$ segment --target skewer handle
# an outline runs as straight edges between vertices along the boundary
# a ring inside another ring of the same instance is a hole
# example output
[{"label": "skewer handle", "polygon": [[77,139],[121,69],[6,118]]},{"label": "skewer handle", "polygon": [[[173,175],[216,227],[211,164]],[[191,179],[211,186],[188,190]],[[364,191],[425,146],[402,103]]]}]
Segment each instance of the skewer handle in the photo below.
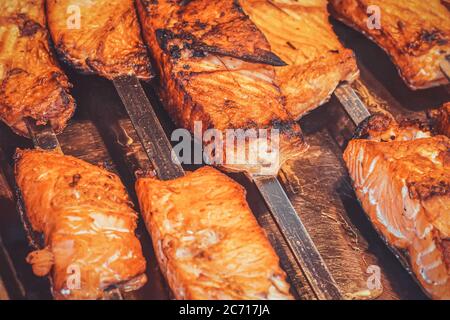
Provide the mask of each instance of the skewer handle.
[{"label": "skewer handle", "polygon": [[47,150],[55,150],[62,154],[63,153],[56,135],[49,123],[45,125],[37,125],[34,119],[27,118],[25,121],[30,135],[32,139],[33,143],[36,148]]}]

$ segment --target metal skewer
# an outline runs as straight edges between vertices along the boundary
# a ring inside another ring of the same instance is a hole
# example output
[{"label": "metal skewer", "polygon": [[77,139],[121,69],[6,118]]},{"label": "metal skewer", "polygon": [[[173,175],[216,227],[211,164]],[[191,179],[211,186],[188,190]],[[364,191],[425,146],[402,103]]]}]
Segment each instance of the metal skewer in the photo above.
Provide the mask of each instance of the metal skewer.
[{"label": "metal skewer", "polygon": [[29,134],[32,139],[34,147],[39,149],[48,150],[54,150],[60,153],[63,153],[56,135],[52,128],[50,124],[48,123],[44,125],[37,125],[34,119],[26,118],[25,120]]},{"label": "metal skewer", "polygon": [[343,83],[335,90],[334,94],[340,102],[350,117],[357,126],[367,118],[371,115],[370,111],[351,86],[349,83]]}]

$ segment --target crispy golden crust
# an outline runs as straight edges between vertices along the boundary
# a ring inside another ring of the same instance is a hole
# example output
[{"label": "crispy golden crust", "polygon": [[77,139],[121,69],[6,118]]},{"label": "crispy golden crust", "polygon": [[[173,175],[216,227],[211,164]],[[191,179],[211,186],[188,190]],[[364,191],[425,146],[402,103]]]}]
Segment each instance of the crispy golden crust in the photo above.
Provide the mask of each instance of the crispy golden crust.
[{"label": "crispy golden crust", "polygon": [[[145,80],[151,79],[150,66],[147,50],[142,40],[133,0],[98,0],[94,1],[74,0],[47,0],[47,6],[48,26],[57,51],[61,58],[80,71],[87,73],[94,73],[110,79],[121,75],[134,74]],[[77,28],[76,21],[79,12],[79,28]]]},{"label": "crispy golden crust", "polygon": [[[440,63],[450,52],[450,13],[440,0],[432,0],[426,1],[414,0],[332,0],[333,11],[339,19],[362,32],[372,39],[389,54],[404,80],[411,89],[422,89],[450,83],[440,68]],[[369,6],[378,6],[381,10],[381,29],[369,29],[367,10]]]},{"label": "crispy golden crust", "polygon": [[[103,297],[106,287],[132,281],[135,289],[143,285],[146,279],[144,274],[146,263],[142,254],[141,245],[134,232],[137,224],[137,214],[132,208],[124,187],[117,176],[105,170],[75,158],[50,151],[26,150],[18,150],[16,157],[16,181],[25,205],[27,217],[34,231],[44,234],[46,249],[29,254],[27,261],[32,264],[34,272],[39,276],[44,276],[52,269],[53,296],[58,299],[95,299]],[[71,290],[68,286],[69,270],[80,270],[80,288]]]},{"label": "crispy golden crust", "polygon": [[[281,163],[304,150],[304,144],[300,128],[286,110],[279,87],[275,83],[275,72],[272,66],[256,63],[252,63],[239,59],[212,53],[192,48],[190,41],[175,37],[168,27],[176,23],[180,17],[170,14],[178,9],[186,10],[192,4],[208,3],[204,1],[190,2],[184,6],[165,0],[155,1],[137,1],[145,39],[150,49],[160,80],[160,94],[167,110],[178,126],[193,130],[196,122],[201,122],[204,130],[211,128],[217,129],[223,132],[227,129],[247,129],[276,128],[280,130]],[[242,39],[259,39],[258,32],[246,29],[234,36]],[[240,42],[224,43],[226,50],[235,45],[238,50]],[[227,167],[233,170],[259,170],[256,164],[256,169]],[[215,25],[217,21],[201,21],[206,25]],[[217,0],[209,3],[216,10]],[[221,11],[225,17],[228,11]],[[220,32],[220,26],[215,31]],[[230,0],[224,2],[234,2]]]},{"label": "crispy golden crust", "polygon": [[[164,13],[165,22],[155,32],[161,32],[167,40],[177,40],[181,41],[192,50],[201,53],[209,53],[233,57],[252,62],[257,62],[275,65],[284,65],[283,61],[270,51],[270,46],[264,36],[244,13],[238,1],[234,0],[210,0],[208,1],[185,1],[185,4],[176,4],[171,1],[160,1],[158,10]],[[141,3],[150,10],[153,1],[145,1]],[[252,37],[241,37],[244,33]]]},{"label": "crispy golden crust", "polygon": [[275,68],[277,82],[283,94],[286,98],[286,107],[296,120],[328,100],[334,90],[341,81],[351,82],[357,78],[359,74],[353,52],[343,47],[332,29],[329,19],[326,0],[304,0],[300,1],[288,0],[244,0],[240,2],[245,11],[256,25],[264,34],[268,40],[274,53],[287,63],[287,66]]},{"label": "crispy golden crust", "polygon": [[450,139],[450,103],[447,103],[439,109],[433,110],[428,111],[428,115],[431,120],[431,124],[433,128],[437,133],[445,135],[449,137]]},{"label": "crispy golden crust", "polygon": [[374,225],[384,236],[391,245],[408,253],[412,270],[422,286],[431,297],[438,299],[450,299],[450,255],[444,244],[450,238],[450,139],[444,136],[432,136],[418,128],[398,125],[382,126],[379,118],[376,124],[368,124],[370,135],[363,138],[352,140],[345,151],[344,157],[358,197]]},{"label": "crispy golden crust", "polygon": [[205,167],[178,179],[169,181],[161,181],[150,178],[139,179],[136,184],[136,189],[144,219],[148,229],[151,233],[155,250],[161,267],[176,298],[181,299],[290,299],[289,286],[285,280],[285,273],[279,268],[279,260],[247,204],[244,189],[238,184],[220,172],[209,167]]},{"label": "crispy golden crust", "polygon": [[69,92],[71,85],[54,58],[49,47],[44,10],[44,1],[20,0],[16,1],[0,1],[0,119],[8,125],[18,134],[28,137],[28,132],[24,120],[28,117],[36,120],[37,124],[45,124],[50,122],[54,130],[58,133],[62,131],[75,110],[75,103]]}]

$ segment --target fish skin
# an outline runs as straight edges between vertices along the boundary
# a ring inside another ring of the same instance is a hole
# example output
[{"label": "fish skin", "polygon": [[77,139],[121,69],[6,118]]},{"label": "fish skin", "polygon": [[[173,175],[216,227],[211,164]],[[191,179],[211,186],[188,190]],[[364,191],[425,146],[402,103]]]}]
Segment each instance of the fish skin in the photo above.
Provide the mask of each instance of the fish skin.
[{"label": "fish skin", "polygon": [[[182,41],[194,51],[232,57],[252,62],[257,62],[277,66],[285,65],[284,61],[271,51],[270,45],[262,34],[243,11],[239,1],[231,0],[212,0],[208,1],[194,1],[181,5],[168,1],[158,1],[158,11],[164,12],[165,21],[158,29],[170,35],[171,40],[177,39]],[[150,13],[152,3],[148,2],[147,7]],[[251,34],[251,37],[243,38],[242,34]]]},{"label": "fish skin", "polygon": [[[427,1],[417,0],[331,0],[332,12],[335,17],[346,24],[363,33],[381,47],[390,57],[406,84],[413,90],[424,89],[437,86],[449,84],[448,79],[441,70],[440,64],[450,53],[450,12],[441,0],[431,0]],[[381,10],[381,29],[369,29],[367,21],[369,16],[367,12],[368,6],[378,6]]]},{"label": "fish skin", "polygon": [[39,125],[50,123],[56,133],[62,132],[75,110],[75,102],[70,93],[71,84],[54,57],[49,45],[44,6],[44,1],[18,0],[16,1],[0,1],[0,119],[8,125],[18,135],[30,137],[24,119],[31,118]]},{"label": "fish skin", "polygon": [[[49,31],[60,59],[64,61],[82,73],[91,74],[97,74],[110,80],[123,75],[136,75],[139,79],[148,80],[152,78],[151,67],[146,46],[143,42],[133,0],[98,0],[94,1],[76,0],[46,0],[46,9]],[[79,26],[68,27],[68,20],[73,16],[75,20],[77,11],[67,11],[71,8],[79,8]]]},{"label": "fish skin", "polygon": [[[203,130],[216,129],[224,133],[228,129],[280,129],[280,159],[279,164],[273,174],[277,173],[279,166],[287,160],[305,151],[306,147],[300,127],[286,109],[284,99],[276,82],[274,67],[266,64],[249,62],[243,59],[199,50],[192,47],[190,42],[174,36],[170,30],[171,26],[181,22],[180,17],[172,14],[181,7],[172,1],[161,0],[157,2],[138,0],[137,6],[144,37],[152,55],[152,61],[159,79],[158,92],[165,108],[177,126],[194,132],[195,122],[201,122]],[[223,165],[225,169],[234,171],[261,172],[261,163],[252,166]],[[252,28],[244,28],[243,32],[235,35],[243,39],[260,39],[260,33]],[[217,6],[218,1],[194,1],[185,6],[193,4]],[[206,25],[215,25],[216,21],[206,14],[207,20],[201,22]],[[224,46],[239,49],[240,43],[226,42]],[[230,5],[233,1],[222,1]],[[266,40],[263,44],[269,46]],[[180,29],[176,30],[180,34]]]}]

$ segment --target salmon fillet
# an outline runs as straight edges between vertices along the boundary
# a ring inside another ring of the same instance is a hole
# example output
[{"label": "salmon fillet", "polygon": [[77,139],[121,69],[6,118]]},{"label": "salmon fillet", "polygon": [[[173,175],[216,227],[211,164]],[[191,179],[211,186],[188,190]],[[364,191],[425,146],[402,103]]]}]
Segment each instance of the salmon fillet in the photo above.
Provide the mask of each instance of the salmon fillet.
[{"label": "salmon fillet", "polygon": [[135,185],[142,213],[148,229],[152,236],[154,248],[160,265],[172,291],[177,299],[292,299],[284,273],[279,266],[279,260],[277,256],[246,202],[245,191],[241,186],[220,172],[210,167],[204,167],[181,178],[169,181],[162,181],[151,178],[140,178]]},{"label": "salmon fillet", "polygon": [[447,135],[450,139],[450,103],[447,103],[439,109],[435,110],[429,110],[428,115],[431,120],[433,128],[440,134]]},{"label": "salmon fillet", "polygon": [[[150,65],[146,48],[142,40],[133,0],[97,0],[93,1],[79,0],[46,0],[47,8],[48,26],[57,51],[61,58],[81,72],[92,73],[111,79],[121,75],[133,74],[146,81],[151,78]],[[79,26],[76,22],[79,17]]]},{"label": "salmon fillet", "polygon": [[[275,80],[274,67],[267,64],[248,62],[266,59],[264,53],[270,46],[263,36],[244,14],[237,0],[215,1],[198,0],[180,4],[169,0],[150,1],[138,0],[137,4],[145,40],[149,47],[160,79],[159,93],[167,110],[177,126],[185,128],[194,132],[195,124],[199,122],[204,130],[213,128],[223,133],[228,129],[278,129],[280,133],[280,164],[303,151],[305,146],[300,128],[285,108],[285,101]],[[229,170],[260,171],[260,162],[253,166],[225,163],[224,167]],[[203,39],[207,36],[201,34],[207,30],[214,30],[215,37],[206,48],[196,44],[198,38]],[[241,27],[230,37],[230,21],[238,20]],[[201,15],[193,15],[201,7],[203,11]],[[192,32],[192,25],[201,30]],[[248,150],[258,149],[250,144]],[[225,159],[228,153],[225,145]],[[219,46],[212,50],[211,46]]]},{"label": "salmon fillet", "polygon": [[[30,253],[27,260],[32,266],[34,273],[40,277],[51,273],[54,297],[58,299],[97,299],[104,297],[104,290],[113,285],[122,286],[125,291],[140,288],[146,281],[145,270],[146,264],[139,241],[134,233],[137,225],[137,213],[133,210],[124,187],[117,176],[105,170],[70,156],[65,156],[53,151],[19,150],[16,155],[16,181],[25,206],[26,215],[34,231],[44,235],[45,249]],[[78,272],[79,286],[72,276],[72,272]]]},{"label": "salmon fillet", "polygon": [[450,253],[448,249],[450,244],[450,138],[443,136],[433,136],[428,132],[417,127],[413,129],[410,123],[406,125],[393,123],[393,119],[389,119],[379,115],[365,123],[369,129],[365,131],[361,138],[352,140],[345,151],[344,156],[358,198],[373,224],[381,233],[390,245],[407,253],[412,271],[427,294],[436,299],[450,299]]},{"label": "salmon fillet", "polygon": [[[331,0],[333,11],[338,19],[364,33],[388,53],[407,85],[412,89],[423,89],[450,83],[440,68],[440,64],[450,52],[450,13],[440,0],[431,0],[427,1],[417,0]],[[381,10],[381,29],[370,29],[368,22],[370,14],[367,13],[369,6],[378,6]]]},{"label": "salmon fillet", "polygon": [[28,132],[24,119],[28,117],[35,120],[37,124],[51,124],[56,133],[62,132],[75,110],[75,102],[69,92],[71,85],[66,76],[56,62],[49,47],[44,8],[44,1],[30,0],[0,1],[0,119],[6,123],[17,134],[28,137]]},{"label": "salmon fillet", "polygon": [[270,43],[272,51],[280,57],[288,65],[275,68],[277,82],[286,98],[286,106],[288,110],[297,120],[310,111],[328,101],[332,93],[341,81],[353,82],[359,75],[353,52],[343,47],[334,32],[330,23],[326,0],[241,0],[242,7],[256,25],[264,34]]}]

